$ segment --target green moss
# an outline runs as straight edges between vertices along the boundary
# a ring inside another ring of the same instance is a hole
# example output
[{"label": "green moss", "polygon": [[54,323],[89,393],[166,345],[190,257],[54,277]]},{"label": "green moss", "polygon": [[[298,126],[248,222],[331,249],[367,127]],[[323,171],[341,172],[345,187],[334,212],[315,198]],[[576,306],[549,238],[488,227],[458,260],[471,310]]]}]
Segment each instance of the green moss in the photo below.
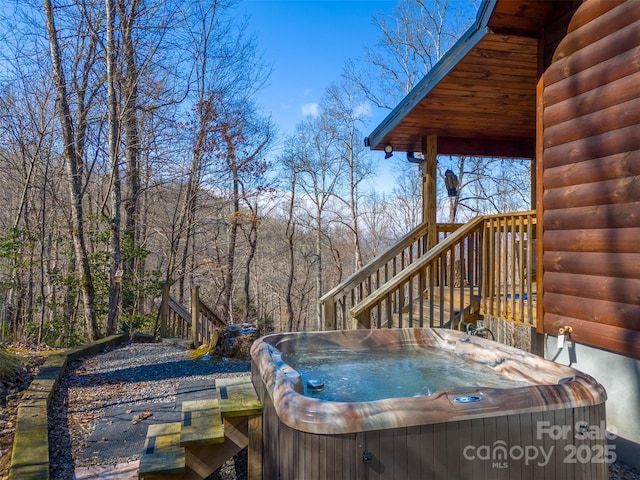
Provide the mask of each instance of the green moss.
[{"label": "green moss", "polygon": [[22,363],[18,358],[4,350],[5,349],[0,348],[0,382],[9,382],[13,380],[25,372]]}]

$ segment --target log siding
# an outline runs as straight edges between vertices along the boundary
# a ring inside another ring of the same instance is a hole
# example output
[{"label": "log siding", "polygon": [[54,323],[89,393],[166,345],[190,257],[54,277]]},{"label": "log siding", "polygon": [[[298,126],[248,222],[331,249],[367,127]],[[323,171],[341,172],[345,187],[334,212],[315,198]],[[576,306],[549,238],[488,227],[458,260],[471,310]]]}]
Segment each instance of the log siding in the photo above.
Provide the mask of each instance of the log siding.
[{"label": "log siding", "polygon": [[640,1],[602,1],[588,0],[578,7],[565,26],[567,33],[558,44],[547,37],[542,55],[550,61],[543,74],[542,150],[537,180],[541,186],[538,207],[542,237],[543,296],[541,312],[544,333],[556,335],[561,327],[572,326],[572,339],[579,342],[640,358]]}]

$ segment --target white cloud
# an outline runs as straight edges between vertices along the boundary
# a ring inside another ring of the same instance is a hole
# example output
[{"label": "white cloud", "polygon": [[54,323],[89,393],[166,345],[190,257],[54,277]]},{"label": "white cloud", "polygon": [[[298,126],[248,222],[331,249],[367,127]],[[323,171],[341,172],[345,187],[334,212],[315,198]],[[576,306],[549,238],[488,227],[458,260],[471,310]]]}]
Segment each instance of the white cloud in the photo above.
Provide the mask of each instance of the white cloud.
[{"label": "white cloud", "polygon": [[306,116],[318,116],[319,112],[319,107],[318,103],[308,103],[303,105],[302,104],[301,110],[303,115]]},{"label": "white cloud", "polygon": [[358,117],[369,117],[372,113],[370,104],[368,103],[362,103],[354,108],[354,114]]}]

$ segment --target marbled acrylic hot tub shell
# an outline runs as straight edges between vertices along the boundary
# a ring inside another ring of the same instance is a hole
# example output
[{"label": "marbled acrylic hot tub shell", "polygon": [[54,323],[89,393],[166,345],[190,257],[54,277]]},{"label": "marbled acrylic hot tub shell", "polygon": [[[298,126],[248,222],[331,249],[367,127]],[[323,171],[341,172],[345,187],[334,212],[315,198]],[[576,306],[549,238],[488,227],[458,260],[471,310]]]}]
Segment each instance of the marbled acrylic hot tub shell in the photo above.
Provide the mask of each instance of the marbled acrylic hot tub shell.
[{"label": "marbled acrylic hot tub shell", "polygon": [[[595,427],[604,423],[605,390],[593,378],[574,369],[498,343],[446,329],[388,329],[272,334],[256,341],[251,350],[253,383],[263,404],[264,465],[266,478],[294,479],[333,478],[355,479],[377,478],[494,478],[498,468],[506,468],[510,473],[503,478],[526,478],[528,472],[536,477],[552,472],[562,479],[571,472],[566,469],[579,468],[593,478],[607,478],[607,467],[605,462],[566,462],[566,457],[583,439],[573,433],[577,423]],[[502,375],[525,383],[515,388],[465,387],[435,392],[429,396],[385,399],[367,402],[330,402],[304,395],[299,374],[282,360],[282,354],[300,351],[399,349],[438,349],[466,361],[470,367],[489,367]],[[530,447],[550,449],[555,455],[543,465],[518,456]],[[490,453],[492,447],[507,447],[507,461],[501,463],[473,452],[484,446]],[[589,452],[605,447],[606,438],[592,438],[587,441]],[[549,433],[555,424],[565,425],[566,434],[556,438]],[[453,400],[465,396],[480,397],[480,402],[460,403]]]}]

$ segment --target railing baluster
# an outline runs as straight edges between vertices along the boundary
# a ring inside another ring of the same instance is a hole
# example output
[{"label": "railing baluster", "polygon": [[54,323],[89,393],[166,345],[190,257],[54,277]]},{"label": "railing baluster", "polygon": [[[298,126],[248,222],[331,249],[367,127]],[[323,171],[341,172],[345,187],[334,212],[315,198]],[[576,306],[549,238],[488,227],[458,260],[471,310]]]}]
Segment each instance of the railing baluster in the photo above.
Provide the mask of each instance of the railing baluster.
[{"label": "railing baluster", "polygon": [[487,260],[487,272],[490,272],[491,279],[489,295],[490,307],[489,309],[490,315],[495,315],[497,311],[496,295],[497,291],[496,286],[497,278],[497,272],[495,268],[496,244],[496,235],[495,220],[490,220],[489,246]]},{"label": "railing baluster", "polygon": [[510,284],[510,291],[511,317],[516,321],[520,321],[521,310],[519,314],[516,308],[516,287],[515,283],[516,277],[516,264],[515,260],[516,238],[516,221],[514,215],[510,219],[509,249],[508,255],[506,259],[507,263],[510,267],[510,272],[509,270],[510,278],[509,282]]},{"label": "railing baluster", "polygon": [[[465,275],[466,269],[465,258],[466,258],[464,249],[465,245],[463,239],[463,243],[461,243],[456,246],[457,256],[457,264],[460,271],[458,280],[459,284],[457,285],[459,293],[458,310],[460,313],[460,317],[459,321],[462,321],[464,317],[464,305],[466,301],[465,298],[465,282],[466,280]],[[453,287],[456,287],[455,283]]]},{"label": "railing baluster", "polygon": [[387,328],[392,328],[392,309],[393,299],[392,301],[393,292],[390,292],[387,297],[386,302],[386,318]]},{"label": "railing baluster", "polygon": [[411,275],[409,280],[408,297],[409,305],[408,324],[409,328],[414,326],[415,309],[415,300],[416,290],[415,286],[416,278],[416,274]]},{"label": "railing baluster", "polygon": [[524,266],[525,262],[524,251],[525,240],[524,217],[520,215],[518,223],[519,240],[517,256],[518,260],[518,290],[520,294],[519,299],[518,306],[522,322],[529,323],[527,312],[525,312],[524,303],[525,296],[529,302],[531,298],[525,293]]},{"label": "railing baluster", "polygon": [[534,302],[533,293],[533,273],[537,267],[535,258],[536,250],[536,245],[533,226],[532,217],[528,215],[527,222],[527,237],[528,241],[527,256],[527,294],[528,302],[527,307],[529,324],[534,326],[533,300]]},{"label": "railing baluster", "polygon": [[426,272],[424,268],[420,268],[417,273],[416,297],[418,302],[417,309],[417,316],[416,321],[418,322],[418,326],[423,327],[424,325],[424,302],[426,282]]},{"label": "railing baluster", "polygon": [[434,297],[434,284],[435,282],[434,277],[434,273],[435,269],[434,266],[434,262],[430,262],[432,263],[428,266],[428,279],[429,289],[428,287],[429,295],[429,327],[433,329],[434,323],[435,310]]}]

